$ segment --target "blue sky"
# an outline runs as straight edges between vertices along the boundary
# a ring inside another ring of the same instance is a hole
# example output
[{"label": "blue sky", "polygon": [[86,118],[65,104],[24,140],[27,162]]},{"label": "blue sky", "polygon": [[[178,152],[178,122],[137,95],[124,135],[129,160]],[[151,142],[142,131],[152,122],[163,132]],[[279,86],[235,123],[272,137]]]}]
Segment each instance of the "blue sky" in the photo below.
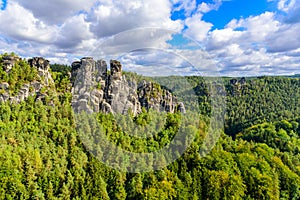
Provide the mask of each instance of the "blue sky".
[{"label": "blue sky", "polygon": [[[119,57],[126,69],[139,69],[143,63],[158,63],[149,70],[166,65],[177,67],[186,66],[183,60],[188,60],[200,71],[207,73],[212,69],[219,71],[220,75],[237,76],[268,75],[276,75],[300,73],[300,0],[211,0],[207,1],[195,0],[116,0],[112,1],[104,0],[55,0],[51,1],[37,0],[2,0],[0,14],[0,53],[13,51],[24,57],[43,56],[54,62],[69,64],[76,60],[88,55],[106,59]],[[140,57],[135,49],[159,49],[156,54],[152,50],[147,57],[144,52]],[[160,51],[172,51],[170,57]],[[186,69],[184,73],[188,74],[195,70]],[[174,59],[174,55],[178,55],[178,59]],[[130,52],[135,51],[134,55]]]},{"label": "blue sky", "polygon": [[233,19],[247,18],[248,17],[252,15],[259,15],[267,11],[271,11],[272,9],[272,4],[269,3],[265,1],[259,0],[233,0],[231,1],[227,1],[223,2],[222,6],[217,10],[214,10],[204,15],[203,20],[213,23],[215,28],[221,29]]},{"label": "blue sky", "polygon": [[[216,10],[211,10],[213,11],[207,13],[203,15],[203,20],[210,22],[214,25],[213,28],[216,29],[216,28],[221,29],[228,23],[233,19],[246,18],[252,15],[258,15],[267,11],[276,11],[276,6],[274,6],[274,2],[269,2],[262,0],[233,0],[229,1],[225,1],[221,3],[223,4]],[[184,20],[186,18],[185,13],[183,8],[182,10],[172,13],[172,19],[180,19]],[[203,2],[210,3],[214,3],[211,1],[197,1],[198,5],[202,3]]]},{"label": "blue sky", "polygon": [[0,9],[3,10],[5,10],[6,9],[7,1],[8,0],[2,0]]}]

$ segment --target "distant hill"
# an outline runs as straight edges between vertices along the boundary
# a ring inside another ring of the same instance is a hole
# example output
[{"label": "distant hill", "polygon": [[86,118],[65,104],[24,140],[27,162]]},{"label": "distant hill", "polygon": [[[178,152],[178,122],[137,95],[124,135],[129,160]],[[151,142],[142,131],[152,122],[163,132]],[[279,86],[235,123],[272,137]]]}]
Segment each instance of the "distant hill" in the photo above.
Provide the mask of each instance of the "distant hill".
[{"label": "distant hill", "polygon": [[300,78],[300,74],[294,74],[296,75],[288,76],[286,77],[295,78]]}]

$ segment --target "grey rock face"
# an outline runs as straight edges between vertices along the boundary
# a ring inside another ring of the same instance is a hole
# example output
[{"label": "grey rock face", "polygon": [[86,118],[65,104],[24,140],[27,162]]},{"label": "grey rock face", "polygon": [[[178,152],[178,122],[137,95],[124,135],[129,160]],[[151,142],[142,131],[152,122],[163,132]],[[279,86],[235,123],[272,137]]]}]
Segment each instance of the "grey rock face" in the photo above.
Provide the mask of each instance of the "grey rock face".
[{"label": "grey rock face", "polygon": [[237,79],[231,79],[230,82],[230,84],[235,85],[239,82],[238,81]]},{"label": "grey rock face", "polygon": [[47,60],[41,57],[35,57],[33,58],[28,60],[28,61],[30,65],[30,66],[34,66],[35,67],[39,70],[44,71],[48,71],[50,67],[49,64],[50,62]]},{"label": "grey rock face", "polygon": [[144,107],[148,110],[151,109],[162,112],[164,111],[173,113],[174,112],[177,105],[177,100],[169,91],[165,90],[159,90],[159,89],[158,85],[152,82],[149,82],[143,81],[139,86],[138,90],[139,100],[141,103],[142,107]]},{"label": "grey rock face", "polygon": [[0,89],[7,90],[9,88],[9,84],[5,82],[1,83],[0,84]]},{"label": "grey rock face", "polygon": [[179,102],[178,107],[178,111],[182,113],[186,113],[186,110],[184,104],[181,102]]},{"label": "grey rock face", "polygon": [[103,90],[100,89],[105,85],[105,79],[102,79],[107,76],[106,63],[102,61],[94,61],[92,58],[86,57],[82,58],[80,62],[74,62],[72,65],[72,78],[71,78],[73,86],[72,91],[73,96],[72,103],[75,112],[85,111],[90,112],[94,111],[98,112],[100,109],[100,104],[103,98]]},{"label": "grey rock face", "polygon": [[239,80],[239,83],[243,85],[246,84],[246,79],[247,78],[243,77]]},{"label": "grey rock face", "polygon": [[42,77],[44,81],[47,86],[54,83],[53,79],[52,78],[50,71],[49,73],[50,66],[49,61],[41,57],[35,57],[33,58],[28,60],[29,63],[31,67],[35,67],[38,71],[39,76]]},{"label": "grey rock face", "polygon": [[95,61],[91,58],[82,58],[81,61],[72,63],[72,73],[73,87],[72,92],[73,96],[72,105],[75,112],[79,112],[83,111],[90,112],[96,112],[101,111],[105,113],[117,113],[126,114],[130,110],[135,115],[139,114],[144,106],[147,110],[152,109],[159,111],[174,112],[178,110],[184,113],[185,109],[183,103],[179,104],[177,103],[177,99],[168,91],[160,89],[157,84],[147,81],[149,82],[144,81],[138,84],[133,80],[126,81],[125,76],[122,76],[122,66],[120,62],[115,60],[110,60],[110,76],[107,72],[107,66],[104,60]]},{"label": "grey rock face", "polygon": [[111,60],[110,63],[111,73],[111,77],[115,80],[121,79],[122,73],[122,67],[120,62],[115,60]]},{"label": "grey rock face", "polygon": [[[121,64],[117,61],[111,61],[111,75],[107,75],[107,65],[105,61],[101,60],[95,61],[91,58],[82,58],[80,62],[74,62],[72,65],[72,74],[73,86],[72,92],[73,96],[72,104],[75,112],[85,111],[90,112],[97,112],[101,111],[107,113],[127,113],[128,110],[131,110],[134,114],[140,112],[140,107],[135,90],[135,88],[131,88],[123,76],[122,78],[122,69]],[[73,77],[75,75],[77,77]]]}]

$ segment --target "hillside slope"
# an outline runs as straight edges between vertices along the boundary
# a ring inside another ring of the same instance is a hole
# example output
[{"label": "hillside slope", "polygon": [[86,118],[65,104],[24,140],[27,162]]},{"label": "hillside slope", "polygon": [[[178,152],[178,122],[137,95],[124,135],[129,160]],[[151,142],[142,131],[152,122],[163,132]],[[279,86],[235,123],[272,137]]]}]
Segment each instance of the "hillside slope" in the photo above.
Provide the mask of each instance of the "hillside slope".
[{"label": "hillside slope", "polygon": [[[149,199],[290,199],[300,199],[300,154],[299,85],[299,79],[279,77],[267,77],[250,79],[237,83],[224,79],[227,96],[226,134],[220,129],[221,137],[207,157],[201,158],[199,153],[209,125],[209,90],[200,77],[186,77],[199,97],[195,103],[199,103],[202,114],[192,116],[176,112],[167,114],[165,121],[157,117],[158,111],[142,109],[141,113],[131,117],[143,128],[152,129],[151,122],[156,121],[166,122],[163,128],[151,137],[145,138],[136,138],[120,128],[113,113],[94,113],[110,141],[125,150],[133,152],[151,152],[159,149],[170,143],[183,123],[187,135],[194,133],[197,134],[191,145],[181,157],[160,170],[141,173],[132,173],[120,172],[104,165],[89,152],[83,144],[76,127],[72,105],[72,91],[71,67],[55,65],[51,65],[49,70],[53,79],[45,90],[33,92],[21,101],[1,101],[0,109],[0,199]],[[1,55],[0,60],[1,83],[8,83],[9,87],[2,89],[1,95],[8,94],[12,97],[16,96],[24,85],[37,81],[46,86],[36,68],[25,60],[17,60],[10,70],[17,69],[14,73],[7,74],[3,59]],[[163,164],[166,160],[162,159],[157,164]],[[135,75],[127,74],[127,80]],[[119,157],[113,152],[109,152],[112,156]],[[42,99],[37,98],[41,94],[45,94]],[[95,148],[98,154],[102,153],[99,149]]]}]

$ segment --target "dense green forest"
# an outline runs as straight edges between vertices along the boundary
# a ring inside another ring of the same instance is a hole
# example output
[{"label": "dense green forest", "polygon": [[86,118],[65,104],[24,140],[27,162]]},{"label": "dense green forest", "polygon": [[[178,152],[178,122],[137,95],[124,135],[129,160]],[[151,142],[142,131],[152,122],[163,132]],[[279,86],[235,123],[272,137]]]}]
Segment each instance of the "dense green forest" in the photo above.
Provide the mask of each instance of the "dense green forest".
[{"label": "dense green forest", "polygon": [[[51,71],[55,86],[56,97],[50,100],[38,101],[33,96],[18,104],[8,102],[0,103],[0,199],[133,199],[296,199],[300,199],[300,79],[296,77],[264,77],[239,79],[223,78],[226,100],[225,129],[212,151],[205,157],[201,158],[199,152],[208,129],[210,111],[209,84],[200,77],[185,77],[197,97],[196,101],[191,101],[187,108],[191,107],[195,103],[199,104],[199,115],[184,115],[177,113],[167,115],[162,130],[147,139],[136,139],[121,129],[113,115],[100,113],[95,114],[95,118],[104,130],[109,140],[126,150],[136,152],[150,152],[161,148],[170,142],[182,124],[185,124],[186,132],[197,135],[192,143],[182,156],[174,162],[160,170],[140,173],[128,173],[115,170],[103,164],[86,148],[80,136],[81,130],[76,126],[74,113],[71,106],[70,66],[51,64]],[[10,88],[13,94],[24,83],[29,82],[36,77],[36,71],[30,68],[26,60],[21,60],[15,65],[17,70],[7,76],[2,68],[2,55],[0,59],[0,83],[7,82],[15,87]],[[136,124],[140,125],[141,129],[152,121],[162,121],[154,111],[143,111],[139,116],[131,116]],[[179,91],[177,95],[181,95],[188,100],[190,92]],[[132,78],[138,76],[132,73],[126,74]],[[96,148],[98,154],[105,153]],[[90,123],[84,126],[89,129]],[[175,89],[169,86],[169,91]]]}]

